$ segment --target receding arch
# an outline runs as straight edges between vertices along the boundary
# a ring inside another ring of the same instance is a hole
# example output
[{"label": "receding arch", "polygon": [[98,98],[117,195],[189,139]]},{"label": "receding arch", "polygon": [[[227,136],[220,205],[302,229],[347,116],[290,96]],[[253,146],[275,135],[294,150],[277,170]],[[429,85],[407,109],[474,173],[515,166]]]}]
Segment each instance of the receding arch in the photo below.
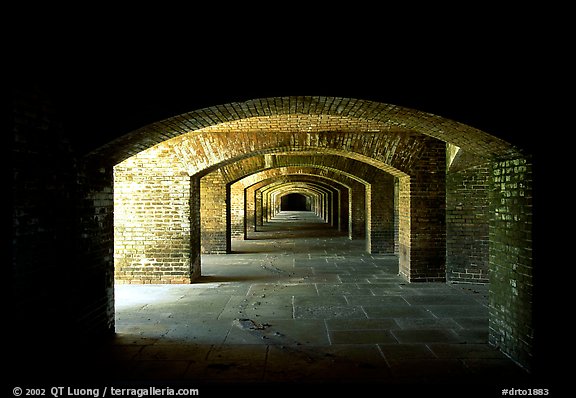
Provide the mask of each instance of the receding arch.
[{"label": "receding arch", "polygon": [[280,196],[280,211],[312,211],[312,200],[313,196],[303,193],[288,191],[290,192],[285,193]]},{"label": "receding arch", "polygon": [[[182,171],[192,175],[204,175],[225,165],[264,155],[272,155],[259,160],[265,165],[272,167],[276,165],[276,159],[283,156],[298,154],[302,156],[334,155],[366,163],[396,176],[405,176],[413,173],[415,165],[435,139],[418,134],[403,134],[402,140],[398,134],[356,133],[329,132],[311,133],[250,133],[230,131],[223,133],[204,133],[183,136],[161,144],[138,155],[145,158],[152,157],[164,158],[172,162],[176,160],[181,164]],[[225,151],[231,141],[236,144],[230,149]],[[351,139],[355,143],[352,145],[344,144]],[[308,139],[311,134],[318,136],[313,140]]]},{"label": "receding arch", "polygon": [[[339,192],[338,217],[334,216],[336,228],[340,231],[347,231],[350,239],[364,238],[364,213],[359,209],[352,207],[352,191],[363,194],[365,187],[365,182],[340,170],[331,169],[318,165],[287,166],[270,169],[266,169],[250,174],[239,180],[230,183],[232,196],[231,203],[243,203],[244,207],[241,211],[233,211],[232,230],[240,231],[243,227],[244,237],[248,238],[248,231],[257,231],[257,223],[262,223],[262,212],[261,205],[256,207],[256,197],[258,189],[274,179],[292,179],[307,180],[312,179]],[[364,197],[360,195],[359,199],[364,207]]]},{"label": "receding arch", "polygon": [[[337,160],[337,167],[355,175],[362,173],[375,176],[392,175],[402,178],[400,200],[401,213],[398,244],[401,261],[402,274],[409,280],[445,280],[444,262],[443,213],[434,218],[417,216],[414,212],[429,213],[428,208],[443,209],[444,191],[442,172],[445,162],[445,143],[428,137],[399,133],[378,135],[361,133],[317,133],[330,135],[330,139],[318,139],[310,140],[306,133],[276,133],[272,134],[258,133],[264,137],[258,142],[249,141],[246,136],[239,137],[238,147],[227,145],[230,149],[229,159],[224,159],[224,149],[212,150],[230,139],[234,133],[200,133],[204,137],[210,134],[209,145],[192,146],[190,139],[201,136],[188,134],[183,141],[174,139],[131,158],[116,167],[116,169],[149,169],[150,173],[142,173],[143,178],[150,174],[162,181],[179,176],[180,191],[189,192],[195,191],[192,186],[200,187],[200,201],[205,203],[207,199],[226,195],[224,188],[215,193],[214,187],[223,187],[227,179],[224,167],[239,161],[242,171],[245,163],[253,163],[256,169],[282,164],[287,152],[303,153],[287,157],[294,160],[286,164],[310,163],[322,163],[321,155]],[[227,217],[225,208],[221,206],[219,212],[182,209],[179,219],[188,218],[195,214],[202,214],[202,252],[226,253],[226,231],[221,228],[218,221]],[[393,209],[387,207],[385,241],[394,242]],[[372,246],[371,236],[378,231],[370,229],[365,232],[368,240],[367,246],[371,252],[387,252],[391,250],[390,244],[382,247]],[[421,201],[418,206],[411,206],[411,196],[431,195],[431,186],[435,191],[434,200]],[[164,225],[154,226],[144,213],[149,233],[155,236],[161,235]],[[439,239],[433,247],[417,244],[418,240],[427,238],[434,232]],[[199,275],[199,258],[191,258],[189,262],[182,262],[185,269],[192,263],[192,274]],[[345,140],[359,140],[360,145],[352,145],[356,152],[349,152],[339,147]],[[141,248],[136,254],[138,263],[150,261],[147,248]],[[370,201],[377,202],[384,189],[366,191]],[[135,189],[127,189],[123,197],[129,201],[138,200]],[[125,214],[121,210],[118,214],[132,223],[139,218],[138,214]],[[182,241],[179,246],[190,244],[185,231],[175,239]],[[252,152],[242,153],[241,148],[249,143]],[[386,196],[394,196],[393,188],[386,188]],[[190,183],[185,178],[186,174],[199,182]],[[387,187],[393,187],[392,181],[382,182]],[[134,260],[128,259],[128,266],[134,266]],[[173,206],[168,205],[166,211],[173,212]],[[166,189],[163,183],[159,182],[161,191]],[[367,138],[371,141],[369,147],[365,147]],[[311,145],[318,145],[313,153]],[[173,191],[175,196],[181,198],[180,194]],[[435,182],[430,186],[432,176]],[[132,179],[129,186],[135,186]],[[400,141],[398,134],[404,135]],[[116,186],[126,186],[120,182]],[[369,228],[374,223],[366,223]],[[391,164],[382,161],[386,158]],[[203,192],[210,193],[203,197]],[[198,159],[192,159],[194,154]],[[426,167],[418,166],[424,163]],[[176,231],[176,225],[171,230]]]},{"label": "receding arch", "polygon": [[341,213],[338,225],[340,229],[348,230],[349,239],[366,239],[366,206],[366,190],[370,183],[361,177],[339,169],[313,164],[298,166],[285,166],[272,169],[265,169],[246,176],[232,185],[241,184],[241,189],[245,189],[244,199],[247,206],[245,215],[253,213],[253,217],[247,217],[248,223],[247,228],[257,231],[257,226],[262,224],[265,218],[263,212],[264,207],[262,194],[260,189],[275,180],[282,180],[291,177],[301,179],[306,176],[317,177],[326,180],[328,185],[335,186],[335,189],[340,190],[340,196],[344,198],[345,206],[340,206]]},{"label": "receding arch", "polygon": [[288,192],[299,193],[304,195],[311,194],[315,201],[313,208],[324,220],[328,222],[332,219],[331,210],[327,201],[333,199],[332,191],[325,186],[313,182],[297,179],[290,181],[279,181],[275,183],[271,183],[266,186],[261,188],[262,193],[267,198],[263,206],[271,212],[265,216],[268,222],[280,211],[280,206],[279,197]]},{"label": "receding arch", "polygon": [[382,133],[393,131],[408,131],[426,135],[452,144],[472,153],[486,158],[519,156],[522,152],[503,140],[472,127],[440,116],[400,106],[350,98],[324,97],[283,97],[279,98],[263,98],[237,103],[223,104],[190,112],[150,124],[123,136],[92,152],[89,156],[100,158],[113,165],[167,140],[187,134],[200,132],[205,129],[220,131],[246,129],[259,133],[282,129],[306,132],[338,130],[343,131],[360,131]]},{"label": "receding arch", "polygon": [[[379,162],[407,174],[411,179],[399,179],[405,193],[399,200],[416,199],[419,203],[429,197],[426,187],[438,185],[430,207],[446,205],[440,193],[445,187],[428,179],[430,172],[419,174],[418,164],[441,160],[441,145],[447,143],[488,163],[490,178],[488,182],[490,236],[489,234],[491,281],[492,290],[491,297],[491,343],[500,346],[516,359],[529,366],[532,337],[531,332],[524,325],[532,323],[529,318],[532,289],[531,219],[532,203],[526,193],[531,191],[532,168],[530,155],[500,139],[477,129],[437,116],[396,106],[352,99],[321,97],[287,97],[271,99],[262,99],[219,106],[192,112],[146,126],[91,153],[86,160],[99,192],[112,189],[110,167],[141,152],[144,163],[162,153],[179,158],[181,164],[190,164],[189,169],[158,168],[158,180],[170,180],[175,191],[166,191],[167,197],[183,208],[188,205],[180,193],[197,189],[196,181],[189,177],[234,160],[260,153],[264,164],[278,154],[298,152],[304,153],[322,149],[325,154],[340,150],[358,157],[366,156],[365,163]],[[174,138],[196,142],[198,151],[188,152],[177,146],[157,145]],[[525,283],[520,290],[510,291],[510,279],[518,267],[518,262],[522,266]],[[222,145],[236,137],[239,143],[232,154],[226,155]],[[191,212],[182,211],[174,225],[185,225]],[[443,224],[427,233],[441,238],[433,244],[441,244]],[[412,264],[430,248],[422,245],[420,254],[408,253]],[[432,170],[432,175],[445,172],[445,162]],[[144,188],[134,181],[128,187],[135,192]],[[429,145],[438,153],[433,160],[429,155]],[[417,217],[409,215],[410,221],[426,218],[423,212]],[[96,200],[97,194],[90,191],[86,198]],[[196,260],[189,257],[187,266],[193,268]],[[140,260],[145,263],[153,257],[143,256]],[[442,217],[441,213],[430,225],[435,225]],[[176,250],[186,250],[186,246],[178,246]],[[515,203],[509,202],[513,195]]]}]

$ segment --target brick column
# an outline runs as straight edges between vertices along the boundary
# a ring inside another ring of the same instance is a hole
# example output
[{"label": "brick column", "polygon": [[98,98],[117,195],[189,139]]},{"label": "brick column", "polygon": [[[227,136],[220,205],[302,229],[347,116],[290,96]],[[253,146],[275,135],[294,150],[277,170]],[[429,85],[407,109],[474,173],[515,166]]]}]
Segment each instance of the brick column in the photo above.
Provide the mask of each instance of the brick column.
[{"label": "brick column", "polygon": [[200,187],[201,185],[199,176],[193,176],[190,180],[189,209],[190,215],[189,219],[190,223],[190,280],[193,281],[197,280],[201,274],[201,226],[200,203]]},{"label": "brick column", "polygon": [[350,233],[349,222],[349,204],[350,188],[343,187],[340,192],[339,210],[339,214],[338,231],[346,232]]},{"label": "brick column", "polygon": [[230,222],[229,228],[230,240],[240,240],[244,239],[245,208],[244,199],[244,186],[238,182],[229,186],[229,199],[226,201],[229,205],[229,211],[228,211]]},{"label": "brick column", "polygon": [[201,231],[201,252],[208,254],[225,254],[227,251],[227,194],[226,183],[219,169],[202,177],[200,183],[200,209]]},{"label": "brick column", "polygon": [[408,280],[410,279],[410,272],[411,222],[410,213],[411,215],[410,198],[410,176],[398,177],[398,243],[399,265],[399,274]]},{"label": "brick column", "polygon": [[370,185],[366,189],[366,200],[367,212],[366,233],[367,251],[370,253],[394,253],[394,177],[388,173],[382,172],[378,172],[372,180]]},{"label": "brick column", "polygon": [[366,190],[365,185],[358,183],[354,185],[351,194],[351,199],[349,202],[350,226],[350,239],[364,239],[366,236]]},{"label": "brick column", "polygon": [[[190,220],[193,216],[190,205],[191,179],[187,173],[182,171],[175,171],[174,165],[162,161],[161,157],[140,158],[133,157],[115,166],[114,171],[114,246],[115,278],[117,283],[189,283],[195,272],[190,258],[191,250]],[[139,173],[132,173],[135,168]]]},{"label": "brick column", "polygon": [[448,280],[454,282],[487,283],[489,272],[489,200],[488,196],[489,190],[490,164],[482,164],[463,170],[453,171],[447,175],[447,250],[446,267]]},{"label": "brick column", "polygon": [[250,187],[245,188],[243,193],[244,199],[245,228],[244,229],[244,239],[248,239],[248,232],[254,232],[256,227],[255,208],[255,195],[254,190]]},{"label": "brick column", "polygon": [[[408,178],[401,178],[400,185],[401,224],[400,229],[400,274],[407,278],[410,282],[441,282],[446,280],[446,272],[445,268],[446,256],[446,152],[445,143],[441,141],[431,141],[426,150],[413,168],[409,180],[409,212],[406,206],[408,187]],[[405,223],[409,220],[409,227]],[[409,228],[409,238],[407,232]]]},{"label": "brick column", "polygon": [[263,226],[264,218],[264,214],[263,196],[261,191],[257,190],[254,194],[255,208],[255,228],[256,232],[258,230],[258,226]]}]

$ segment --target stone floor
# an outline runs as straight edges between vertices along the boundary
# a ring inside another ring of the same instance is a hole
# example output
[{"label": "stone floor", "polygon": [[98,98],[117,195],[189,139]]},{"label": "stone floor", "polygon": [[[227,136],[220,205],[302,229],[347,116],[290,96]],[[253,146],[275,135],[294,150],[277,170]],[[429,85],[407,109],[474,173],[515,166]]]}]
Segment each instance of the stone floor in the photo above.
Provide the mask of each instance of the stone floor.
[{"label": "stone floor", "polygon": [[501,353],[487,344],[488,328],[487,285],[427,283],[409,284],[398,276],[398,258],[392,255],[371,255],[363,252],[364,241],[351,241],[305,213],[283,213],[260,232],[252,234],[250,240],[234,242],[232,255],[203,255],[202,260],[202,276],[198,284],[186,285],[116,285],[117,336],[111,347],[113,358],[109,376],[123,380],[190,381],[200,383],[333,383],[442,384],[446,383],[496,385],[527,380],[526,373]]},{"label": "stone floor", "polygon": [[52,383],[55,375],[77,375],[86,382],[91,380],[118,385],[166,383],[207,388],[230,386],[256,391],[269,386],[288,388],[317,385],[339,389],[359,385],[381,385],[385,388],[415,386],[470,393],[479,389],[491,396],[500,396],[501,389],[526,385],[531,377],[503,354],[487,344],[488,328],[487,286],[466,284],[408,283],[398,276],[398,257],[391,255],[371,255],[364,252],[364,241],[350,241],[309,213],[284,213],[246,240],[233,242],[233,255],[203,255],[201,281],[190,285],[116,285],[116,335],[110,343],[97,345],[89,353],[80,347],[65,367],[52,358],[31,362],[24,358],[19,372],[47,373]]}]

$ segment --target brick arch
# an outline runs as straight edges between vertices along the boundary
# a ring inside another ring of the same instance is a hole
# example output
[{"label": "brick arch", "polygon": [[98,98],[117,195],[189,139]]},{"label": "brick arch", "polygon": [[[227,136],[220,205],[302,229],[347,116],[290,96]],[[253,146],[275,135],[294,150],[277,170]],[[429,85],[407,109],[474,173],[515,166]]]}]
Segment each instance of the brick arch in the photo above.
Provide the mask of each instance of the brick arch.
[{"label": "brick arch", "polygon": [[322,156],[323,161],[320,163],[317,157],[293,157],[290,153],[282,161],[278,161],[277,158],[269,162],[252,162],[250,157],[248,164],[242,164],[241,167],[237,167],[240,162],[224,165],[220,169],[225,176],[227,183],[233,183],[242,180],[244,185],[265,178],[266,171],[270,171],[274,176],[279,170],[290,174],[306,174],[306,170],[323,170],[323,174],[327,179],[337,180],[329,176],[342,175],[365,184],[374,166],[351,159],[335,155],[326,155]]},{"label": "brick arch", "polygon": [[217,169],[222,169],[228,174],[241,174],[245,168],[267,168],[305,163],[323,164],[331,157],[339,158],[337,168],[359,170],[370,166],[378,168],[397,177],[405,177],[420,171],[419,164],[422,158],[426,157],[431,145],[444,149],[444,142],[428,138],[413,135],[402,136],[397,135],[377,135],[361,133],[318,133],[312,137],[307,133],[281,133],[267,134],[267,139],[258,142],[255,134],[244,135],[234,132],[217,134],[213,133],[193,137],[189,136],[175,141],[171,140],[144,151],[116,165],[116,169],[144,168],[151,167],[159,171],[163,168],[173,175],[176,164],[178,174],[201,177]]},{"label": "brick arch", "polygon": [[[353,156],[367,156],[358,160],[366,163],[377,161],[408,174],[411,180],[399,182],[406,194],[404,199],[415,199],[420,203],[412,208],[418,210],[421,203],[430,208],[445,208],[445,186],[429,180],[430,175],[445,172],[445,157],[436,156],[433,170],[425,172],[417,167],[418,160],[430,155],[428,149],[438,152],[444,151],[447,143],[490,164],[487,194],[489,198],[489,235],[491,287],[495,292],[491,309],[491,342],[526,364],[531,349],[525,347],[532,341],[529,319],[524,314],[530,314],[529,304],[532,291],[531,197],[532,165],[529,155],[492,135],[448,119],[405,108],[359,100],[321,97],[287,97],[256,100],[199,110],[149,125],[112,142],[89,155],[89,159],[105,167],[93,169],[109,172],[109,167],[148,149],[176,156],[188,167],[180,170],[167,170],[169,179],[177,173],[182,190],[190,189],[187,176],[199,174],[214,166],[248,155],[320,150],[325,154],[339,150],[348,152]],[[426,254],[427,249],[442,245],[432,239],[445,237],[445,214],[439,212],[430,218],[423,212],[419,214],[406,214],[409,219],[429,224],[421,227],[422,236],[431,237],[427,245],[413,245],[408,259],[411,264],[421,263],[424,272],[414,274],[414,280],[434,280],[436,268],[429,270],[424,265],[437,258],[441,261],[447,252],[440,250]],[[508,273],[515,273],[520,260],[528,282],[520,290],[521,299],[509,292]],[[169,146],[187,139],[198,144],[204,153],[189,152]],[[221,146],[235,134],[240,143],[232,155],[223,153]],[[103,203],[91,190],[86,196],[95,203]],[[186,223],[190,214],[183,213],[174,225]],[[112,190],[111,182],[101,190],[103,196]],[[94,179],[98,185],[103,177],[96,171]],[[109,239],[109,229],[102,230],[103,239]],[[436,192],[430,195],[430,186],[436,186]],[[177,250],[189,250],[187,246],[181,245]],[[195,265],[196,258],[185,259]],[[149,258],[141,258],[143,264]],[[183,208],[188,201],[182,200]]]},{"label": "brick arch", "polygon": [[296,191],[292,191],[284,192],[279,195],[278,200],[280,208],[280,211],[309,211],[314,212],[318,215],[318,210],[316,207],[316,205],[319,201],[318,197],[314,191],[306,190],[302,192]]},{"label": "brick arch", "polygon": [[[346,179],[345,184],[349,191],[350,208],[343,214],[338,214],[339,219],[336,225],[348,231],[350,239],[366,239],[366,251],[371,252],[391,253],[401,247],[410,247],[411,243],[410,238],[412,231],[409,220],[411,211],[409,201],[409,177],[403,177],[402,192],[400,196],[403,200],[394,199],[394,184],[389,174],[373,166],[349,158],[333,156],[323,156],[322,160],[329,166],[318,165],[318,157],[296,156],[297,161],[277,162],[269,161],[269,166],[273,163],[286,165],[301,162],[300,166],[288,166],[266,169],[262,163],[255,162],[256,166],[251,170],[248,166],[224,173],[232,180],[248,175],[241,180],[245,186],[263,180],[259,185],[266,185],[266,179],[289,172],[298,174],[308,169],[316,170],[324,176],[331,175],[330,179],[341,182]],[[244,227],[244,231],[253,228],[256,224],[261,225],[269,214],[263,209],[267,209],[267,203],[259,203],[255,209],[251,207],[243,216],[253,210],[257,214],[253,217],[258,221],[246,221],[249,225]],[[239,214],[243,209],[237,209],[232,212],[234,220],[231,224],[234,236],[240,236],[242,228]],[[408,250],[400,252],[404,271],[408,277]],[[237,197],[241,195],[233,188],[233,195]],[[371,184],[376,184],[379,188],[371,189]],[[385,209],[382,205],[383,202],[390,204]],[[393,214],[402,214],[403,217],[396,218]],[[253,194],[243,195],[247,198],[254,195]],[[378,209],[369,213],[370,208]],[[443,278],[441,270],[438,278]],[[386,185],[386,191],[380,188]],[[387,231],[382,234],[382,227]],[[258,163],[263,170],[259,170]]]},{"label": "brick arch", "polygon": [[478,129],[437,115],[395,105],[350,98],[328,97],[286,97],[264,98],[215,106],[194,111],[172,117],[146,126],[127,134],[92,152],[89,156],[101,158],[105,163],[112,165],[165,141],[185,135],[196,135],[208,131],[239,131],[246,129],[260,134],[285,129],[309,133],[321,131],[362,131],[379,133],[402,132],[411,132],[435,138],[454,145],[479,156],[490,158],[518,156],[521,151],[505,141]]},{"label": "brick arch", "polygon": [[276,200],[277,196],[289,192],[296,192],[301,193],[310,192],[314,195],[316,200],[314,208],[318,215],[324,218],[328,222],[333,221],[333,216],[330,214],[332,210],[331,205],[327,202],[334,199],[335,193],[333,189],[329,186],[313,182],[300,179],[293,179],[295,180],[278,181],[275,183],[271,183],[261,189],[262,194],[267,196],[268,205],[266,206],[271,212],[268,216],[268,221],[278,213],[280,209],[280,205]]},{"label": "brick arch", "polygon": [[[141,178],[140,187],[149,185],[146,175],[153,175],[158,182],[157,191],[170,200],[154,206],[154,210],[172,214],[175,208],[180,209],[178,218],[172,217],[171,233],[159,243],[155,242],[158,236],[167,235],[165,223],[156,223],[144,214],[117,212],[117,220],[133,225],[139,218],[152,238],[131,246],[150,245],[129,253],[128,257],[119,255],[117,261],[125,261],[127,265],[154,263],[158,257],[147,253],[156,252],[159,245],[179,251],[185,250],[190,241],[181,239],[188,231],[183,227],[185,220],[202,215],[203,237],[214,237],[203,241],[210,252],[226,252],[226,240],[217,220],[227,217],[225,209],[208,209],[203,205],[202,211],[186,210],[185,205],[196,202],[193,192],[200,192],[200,203],[212,200],[214,192],[202,198],[202,183],[209,175],[213,180],[208,185],[212,187],[221,186],[219,195],[223,195],[225,181],[221,166],[255,158],[257,166],[274,166],[285,153],[300,153],[305,157],[315,158],[314,163],[322,163],[332,156],[340,162],[356,161],[355,165],[344,165],[338,169],[359,170],[370,166],[401,178],[400,189],[404,212],[400,219],[406,221],[399,238],[403,273],[409,280],[444,280],[444,198],[445,142],[420,134],[388,130],[385,134],[356,131],[357,126],[348,124],[339,127],[344,131],[325,131],[323,125],[315,125],[316,131],[306,132],[296,123],[287,127],[281,124],[278,132],[252,131],[206,130],[176,137],[130,158],[118,165],[116,169],[138,169],[142,173],[127,184],[115,184],[120,188],[126,187],[124,199],[135,202],[139,189],[145,197],[148,191],[139,188],[136,180]],[[193,263],[192,269],[199,269],[199,256],[182,262],[184,268]],[[417,241],[430,240],[429,236],[435,236],[434,252],[425,244],[415,245]],[[429,198],[414,207],[409,204],[411,196]],[[195,187],[189,187],[189,177],[199,182]],[[393,227],[387,227],[386,236],[392,235]],[[382,193],[378,189],[371,191],[372,196]],[[367,239],[376,231],[367,231]],[[161,181],[171,181],[170,187]],[[394,184],[388,181],[386,187]],[[295,122],[291,118],[285,122]],[[433,212],[435,217],[428,217]]]},{"label": "brick arch", "polygon": [[130,159],[136,159],[140,157],[158,157],[168,159],[177,159],[184,171],[191,175],[203,175],[224,165],[235,163],[256,156],[270,155],[268,157],[281,156],[287,154],[298,154],[305,156],[335,155],[359,161],[381,169],[396,176],[408,176],[417,170],[419,160],[424,156],[430,145],[441,143],[444,147],[444,142],[420,134],[391,132],[384,134],[355,131],[346,132],[338,131],[296,132],[263,132],[226,130],[219,132],[205,131],[176,138],[160,144]]},{"label": "brick arch", "polygon": [[[260,170],[241,179],[229,183],[229,192],[231,207],[230,228],[234,237],[241,237],[248,238],[248,231],[256,231],[257,224],[261,225],[265,216],[261,203],[256,207],[255,195],[262,195],[258,190],[270,184],[291,181],[299,181],[312,182],[326,188],[339,191],[344,202],[348,203],[348,193],[352,186],[358,187],[363,185],[354,178],[341,174],[336,170],[328,170],[320,166],[312,165],[308,166],[297,166]],[[348,230],[348,209],[344,209],[335,217],[334,224],[338,229]]]},{"label": "brick arch", "polygon": [[297,180],[298,181],[285,182],[265,190],[271,202],[269,207],[275,212],[270,215],[272,218],[280,209],[281,204],[280,202],[281,198],[287,194],[294,193],[298,193],[308,197],[312,197],[316,200],[314,210],[318,210],[323,214],[325,210],[321,207],[325,205],[320,201],[324,199],[323,195],[329,195],[330,191],[319,185],[309,182]]},{"label": "brick arch", "polygon": [[327,186],[332,186],[339,190],[342,203],[348,204],[351,199],[352,191],[357,195],[356,201],[361,205],[357,207],[341,207],[335,226],[342,231],[348,231],[349,239],[363,239],[365,235],[365,223],[364,214],[365,200],[364,195],[365,187],[368,183],[360,178],[347,172],[333,168],[315,164],[304,164],[297,166],[284,166],[260,170],[252,170],[250,174],[229,183],[231,187],[230,191],[232,196],[231,203],[243,202],[244,207],[233,210],[231,220],[233,235],[240,237],[242,230],[246,238],[249,231],[256,231],[257,221],[261,224],[263,216],[261,207],[257,208],[254,199],[257,190],[273,181],[293,179],[318,181]]}]

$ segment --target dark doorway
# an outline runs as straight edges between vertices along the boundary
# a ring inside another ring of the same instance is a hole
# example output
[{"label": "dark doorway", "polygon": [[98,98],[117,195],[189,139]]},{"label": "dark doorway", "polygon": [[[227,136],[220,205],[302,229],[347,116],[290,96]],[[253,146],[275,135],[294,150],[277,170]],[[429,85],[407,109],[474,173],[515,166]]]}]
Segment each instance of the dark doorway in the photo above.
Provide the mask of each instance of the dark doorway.
[{"label": "dark doorway", "polygon": [[298,193],[291,193],[281,197],[281,211],[311,211],[311,204],[309,200],[308,201],[306,196]]}]

